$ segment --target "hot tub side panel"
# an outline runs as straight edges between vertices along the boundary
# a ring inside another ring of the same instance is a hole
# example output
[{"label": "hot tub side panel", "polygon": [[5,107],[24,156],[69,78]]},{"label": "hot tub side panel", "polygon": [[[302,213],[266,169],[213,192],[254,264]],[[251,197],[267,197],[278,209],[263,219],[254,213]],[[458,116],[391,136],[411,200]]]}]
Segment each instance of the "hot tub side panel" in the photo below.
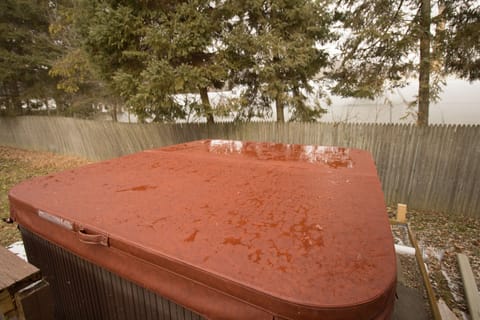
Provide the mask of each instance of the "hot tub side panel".
[{"label": "hot tub side panel", "polygon": [[122,278],[115,274],[85,260],[29,231],[21,226],[20,229],[29,261],[40,269],[53,289],[55,301],[55,319],[70,319],[74,320],[93,319],[119,320],[126,319],[168,319],[174,320],[187,319],[196,320],[205,319],[200,315],[153,292]]},{"label": "hot tub side panel", "polygon": [[[11,215],[23,229],[37,235],[41,239],[47,240],[55,246],[60,247],[92,264],[97,265],[129,281],[154,292],[161,296],[181,304],[187,308],[210,319],[271,319],[271,313],[259,308],[253,304],[248,303],[198,281],[194,281],[190,278],[186,277],[177,270],[170,268],[164,268],[155,263],[138,257],[136,249],[134,253],[126,252],[115,247],[114,239],[110,239],[114,245],[106,246],[85,243],[80,240],[77,232],[73,232],[50,222],[39,217],[36,209],[20,201],[10,198],[11,210]],[[62,266],[63,261],[47,261],[49,266],[58,265]]]}]

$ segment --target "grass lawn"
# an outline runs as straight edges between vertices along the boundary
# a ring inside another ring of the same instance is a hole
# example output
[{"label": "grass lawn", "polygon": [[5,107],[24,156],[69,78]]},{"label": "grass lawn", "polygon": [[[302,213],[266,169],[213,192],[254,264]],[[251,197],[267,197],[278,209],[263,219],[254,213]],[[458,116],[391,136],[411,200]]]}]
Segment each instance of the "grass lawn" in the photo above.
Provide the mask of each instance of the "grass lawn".
[{"label": "grass lawn", "polygon": [[[0,146],[0,218],[4,219],[9,217],[8,191],[15,185],[24,180],[37,176],[45,175],[86,164],[88,161],[80,158],[57,155],[50,153],[29,151],[8,147]],[[0,220],[0,245],[7,246],[17,241],[21,240],[15,224],[8,224]]]}]

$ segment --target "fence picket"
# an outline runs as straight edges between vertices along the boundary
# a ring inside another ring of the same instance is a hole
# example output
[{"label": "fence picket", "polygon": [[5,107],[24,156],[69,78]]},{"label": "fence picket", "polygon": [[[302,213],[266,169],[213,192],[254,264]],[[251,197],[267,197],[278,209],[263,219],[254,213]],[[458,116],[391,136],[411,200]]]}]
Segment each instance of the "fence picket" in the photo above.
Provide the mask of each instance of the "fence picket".
[{"label": "fence picket", "polygon": [[0,145],[7,145],[29,149],[77,155],[94,160],[101,160],[152,148],[189,141],[209,138],[310,144],[319,145],[333,145],[370,150],[375,160],[387,203],[406,202],[413,208],[468,215],[480,218],[480,167],[477,162],[480,157],[480,126],[454,126],[442,125],[419,128],[413,125],[396,125],[325,123],[274,123],[270,122],[248,123],[221,123],[212,125],[200,124],[130,124],[85,120],[57,117],[37,117],[28,116],[13,118],[0,118]]}]

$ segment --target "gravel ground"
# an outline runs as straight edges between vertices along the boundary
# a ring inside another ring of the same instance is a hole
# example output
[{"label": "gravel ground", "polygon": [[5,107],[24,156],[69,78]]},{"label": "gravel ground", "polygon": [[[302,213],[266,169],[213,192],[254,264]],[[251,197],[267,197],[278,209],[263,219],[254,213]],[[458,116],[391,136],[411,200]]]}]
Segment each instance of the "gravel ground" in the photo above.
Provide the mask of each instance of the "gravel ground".
[{"label": "gravel ground", "polygon": [[[443,299],[449,308],[456,314],[459,319],[469,319],[468,310],[456,255],[458,253],[465,253],[469,259],[478,287],[480,283],[480,221],[472,218],[431,212],[409,210],[407,214],[407,221],[414,233],[428,269],[429,277],[437,299]],[[396,243],[410,245],[406,231],[402,227],[393,226],[392,230]],[[414,275],[407,275],[408,282],[407,286],[416,288]],[[388,208],[390,217],[394,216],[395,209]],[[401,264],[410,263],[402,256]],[[404,268],[404,272],[410,272],[405,270],[412,270],[411,267]]]}]

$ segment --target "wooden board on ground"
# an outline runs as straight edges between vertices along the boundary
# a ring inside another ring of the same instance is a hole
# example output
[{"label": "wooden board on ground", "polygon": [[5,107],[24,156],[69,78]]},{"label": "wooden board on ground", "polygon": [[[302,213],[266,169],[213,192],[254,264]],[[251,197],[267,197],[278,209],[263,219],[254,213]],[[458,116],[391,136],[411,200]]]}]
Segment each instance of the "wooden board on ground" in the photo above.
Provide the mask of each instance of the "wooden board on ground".
[{"label": "wooden board on ground", "polygon": [[40,280],[18,291],[15,295],[15,300],[18,310],[17,312],[20,320],[48,320],[53,319],[54,311],[53,296],[49,284],[44,280]]},{"label": "wooden board on ground", "polygon": [[458,320],[458,318],[450,309],[442,299],[441,298],[438,302],[438,306],[442,319],[443,320]]},{"label": "wooden board on ground", "polygon": [[404,223],[406,220],[407,209],[407,205],[405,204],[399,204],[397,205],[397,209],[396,220],[399,222]]},{"label": "wooden board on ground", "polygon": [[457,258],[464,287],[466,299],[467,299],[471,320],[480,320],[480,297],[472,270],[467,256],[463,254],[457,254]]},{"label": "wooden board on ground", "polygon": [[26,320],[48,320],[53,319],[54,312],[53,299],[51,295],[49,284],[41,278],[40,270],[34,266],[21,259],[0,245],[0,318]]},{"label": "wooden board on ground", "polygon": [[37,280],[41,278],[39,269],[32,265],[24,261],[16,256],[5,248],[0,246],[0,290],[8,289],[22,282],[30,280]]}]

